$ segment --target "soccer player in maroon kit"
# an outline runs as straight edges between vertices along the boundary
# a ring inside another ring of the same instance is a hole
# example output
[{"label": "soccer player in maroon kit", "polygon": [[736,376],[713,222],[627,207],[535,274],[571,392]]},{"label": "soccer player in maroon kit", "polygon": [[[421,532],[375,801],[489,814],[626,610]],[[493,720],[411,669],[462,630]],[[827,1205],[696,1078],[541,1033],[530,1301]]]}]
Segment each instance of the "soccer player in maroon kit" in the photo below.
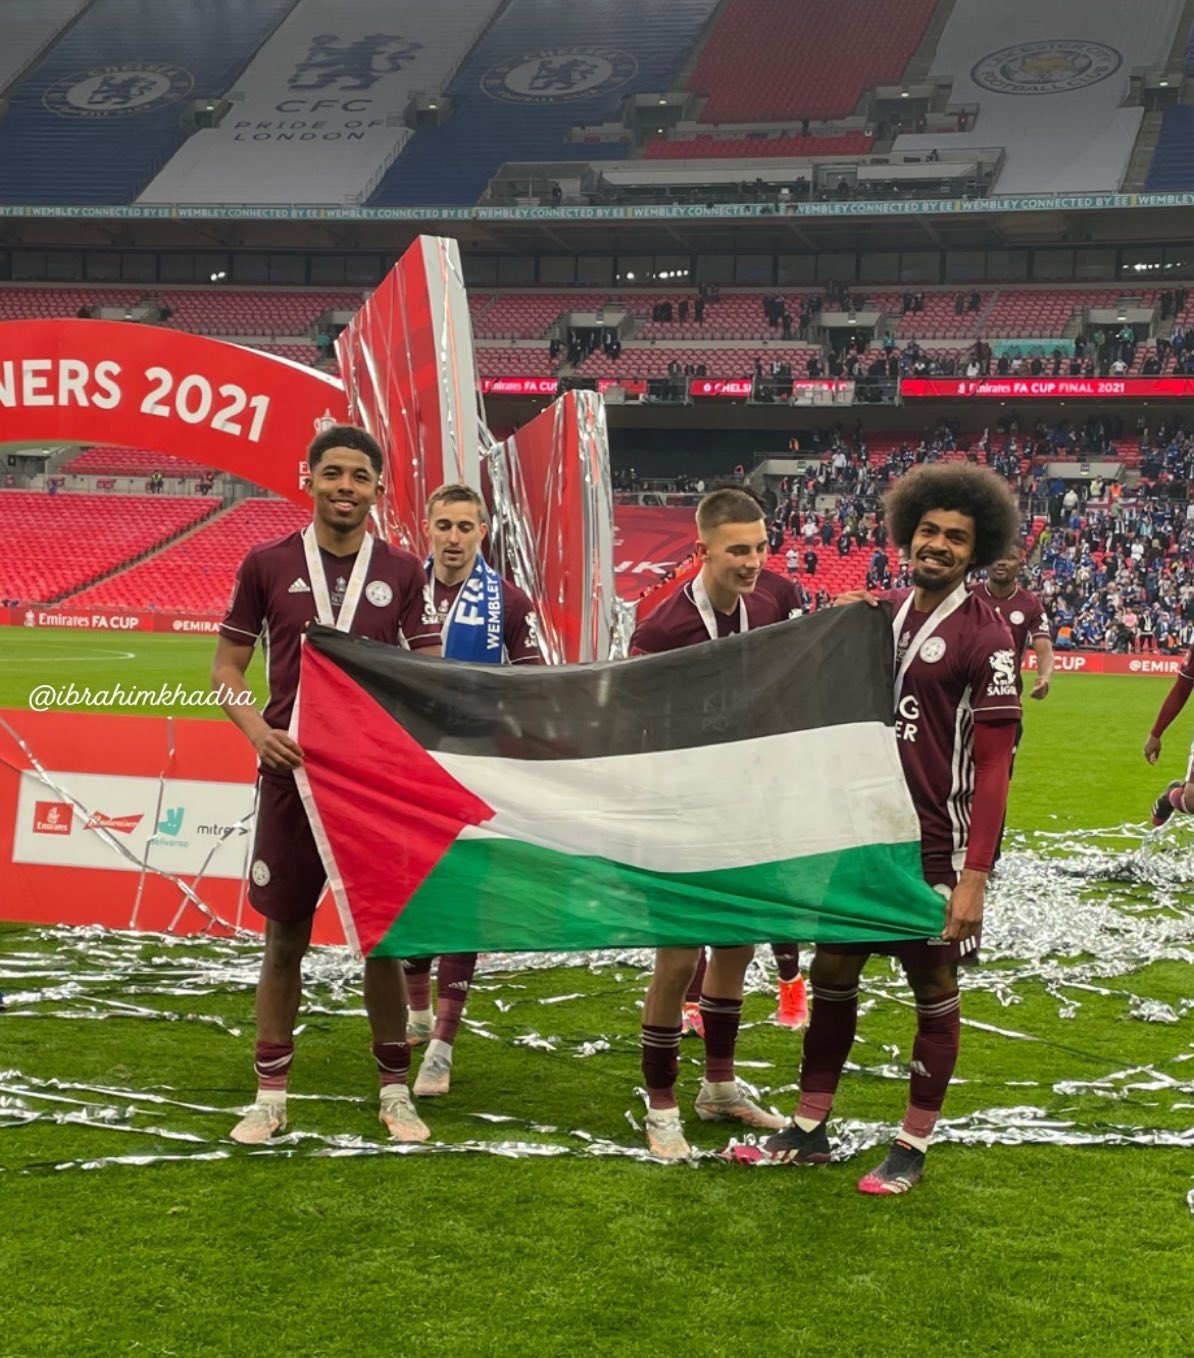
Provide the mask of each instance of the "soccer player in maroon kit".
[{"label": "soccer player in maroon kit", "polygon": [[[1002,619],[1011,635],[1017,663],[1016,674],[1017,691],[1022,695],[1021,661],[1029,644],[1037,659],[1036,677],[1029,695],[1034,700],[1044,700],[1049,694],[1054,666],[1054,656],[1048,619],[1037,596],[1020,585],[1018,576],[1023,563],[1023,547],[1018,544],[989,566],[986,581],[973,581],[970,586]],[[1017,726],[1012,762],[1014,772],[1015,756],[1022,741],[1023,727],[1021,721]],[[1002,828],[995,862],[1001,855],[1003,833]]]},{"label": "soccer player in maroon kit", "polygon": [[[1148,763],[1156,765],[1162,751],[1162,737],[1169,726],[1182,712],[1194,688],[1194,647],[1184,659],[1171,689],[1164,701],[1144,746],[1144,757]],[[1189,814],[1194,813],[1194,745],[1192,745],[1185,778],[1170,782],[1153,804],[1151,817],[1153,826],[1162,826],[1177,811]]]},{"label": "soccer player in maroon kit", "polygon": [[1036,595],[1022,586],[1018,579],[1023,562],[1023,547],[1018,545],[989,565],[986,581],[973,581],[970,586],[1003,620],[1012,636],[1017,662],[1017,684],[1022,687],[1019,663],[1029,645],[1037,657],[1036,677],[1029,697],[1042,701],[1049,693],[1054,665],[1054,659],[1049,623],[1043,607]]},{"label": "soccer player in maroon kit", "polygon": [[[636,628],[631,643],[631,655],[653,654],[712,640],[785,620],[793,613],[791,583],[780,578],[759,587],[769,550],[765,520],[759,504],[743,490],[727,489],[704,496],[697,509],[699,574],[660,606]],[[663,1159],[685,1158],[689,1153],[675,1095],[685,993],[703,951],[698,948],[658,948],[653,976],[644,1004],[642,1026],[642,1068],[648,1092],[647,1137],[651,1153]],[[775,1129],[784,1121],[759,1107],[739,1084],[734,1071],[734,1054],[741,1013],[745,972],[754,954],[753,946],[714,947],[700,1004],[706,1055],[704,1082],[695,1104],[701,1120],[737,1120],[756,1128]]]},{"label": "soccer player in maroon kit", "polygon": [[[212,674],[213,687],[225,694],[223,710],[252,743],[260,761],[257,818],[249,890],[249,902],[265,919],[265,951],[257,990],[256,1101],[232,1131],[233,1140],[257,1145],[286,1126],[286,1086],[294,1052],[294,1026],[301,998],[301,963],[309,945],[313,916],[325,883],[325,872],[294,777],[304,755],[288,730],[298,687],[302,638],[314,621],[394,645],[420,630],[425,578],[417,558],[370,535],[366,520],[381,491],[382,451],[370,434],[351,426],[333,426],[320,433],[307,451],[314,518],[304,530],[250,549],[240,567],[232,599],[221,627]],[[398,959],[369,959],[364,963],[364,997],[380,1079],[380,1119],[395,1140],[424,1141],[429,1132],[416,1113],[407,1088],[411,1052],[406,1039],[406,992]],[[264,714],[236,700],[249,691],[244,677],[259,638],[263,643],[270,696]],[[440,639],[423,646],[434,654]]]},{"label": "soccer player in maroon kit", "polygon": [[902,1194],[922,1177],[926,1150],[957,1061],[961,1033],[957,965],[977,955],[987,881],[1004,816],[1015,732],[1021,713],[1016,681],[1018,663],[1007,628],[979,594],[966,590],[966,575],[1005,555],[1018,530],[1018,508],[1005,483],[985,469],[966,464],[920,466],[903,477],[886,498],[887,518],[894,542],[911,558],[913,587],[874,595],[861,590],[841,596],[838,602],[886,602],[894,609],[896,736],[904,772],[920,821],[922,864],[926,880],[949,899],[941,939],[873,944],[819,944],[811,969],[812,1017],[805,1036],[799,1103],[792,1125],[766,1141],[765,1156],[780,1163],[822,1163],[831,1159],[826,1124],[855,1033],[859,982],[867,957],[874,952],[898,957],[916,1000],[917,1030],[912,1052],[909,1102],[901,1130],[883,1162],[858,1183],[869,1194]]},{"label": "soccer player in maroon kit", "polygon": [[[482,498],[476,490],[458,483],[437,488],[428,501],[423,529],[432,552],[427,563],[422,619],[409,640],[411,646],[442,645],[442,655],[482,663],[527,665],[542,663],[532,599],[490,567],[479,550],[488,532]],[[414,1085],[415,1097],[435,1097],[449,1093],[455,1043],[477,962],[477,953],[440,956],[438,963],[436,1009],[433,1021],[430,994],[432,957],[403,959],[410,1005],[408,1035],[412,1045],[431,1038]]]}]

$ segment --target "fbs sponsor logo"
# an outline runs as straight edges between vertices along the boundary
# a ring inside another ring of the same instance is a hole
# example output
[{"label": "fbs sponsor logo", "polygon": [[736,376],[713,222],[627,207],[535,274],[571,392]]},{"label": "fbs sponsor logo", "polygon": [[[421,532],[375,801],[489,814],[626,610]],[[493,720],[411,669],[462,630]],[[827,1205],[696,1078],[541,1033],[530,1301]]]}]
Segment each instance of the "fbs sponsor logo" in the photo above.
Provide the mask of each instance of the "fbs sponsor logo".
[{"label": "fbs sponsor logo", "polygon": [[74,807],[69,803],[63,802],[37,801],[34,807],[33,832],[37,834],[68,835],[72,832]]},{"label": "fbs sponsor logo", "polygon": [[1017,44],[1000,49],[982,58],[971,70],[971,80],[980,88],[1004,95],[1045,95],[1075,91],[1098,83],[1114,74],[1123,63],[1122,53],[1104,43],[1079,39],[1050,39]]},{"label": "fbs sponsor logo", "polygon": [[143,818],[143,814],[120,816],[111,816],[97,812],[90,815],[84,828],[88,830],[104,830],[129,835],[135,830]]},{"label": "fbs sponsor logo", "polygon": [[619,49],[600,46],[546,48],[522,54],[490,68],[482,77],[481,88],[491,98],[507,102],[528,104],[565,102],[594,97],[625,84],[637,73],[637,62],[632,55]]},{"label": "fbs sponsor logo", "polygon": [[82,118],[107,118],[147,112],[184,99],[191,91],[194,84],[192,74],[175,64],[136,62],[102,66],[67,77],[52,84],[43,94],[43,103],[48,110],[60,116]]}]

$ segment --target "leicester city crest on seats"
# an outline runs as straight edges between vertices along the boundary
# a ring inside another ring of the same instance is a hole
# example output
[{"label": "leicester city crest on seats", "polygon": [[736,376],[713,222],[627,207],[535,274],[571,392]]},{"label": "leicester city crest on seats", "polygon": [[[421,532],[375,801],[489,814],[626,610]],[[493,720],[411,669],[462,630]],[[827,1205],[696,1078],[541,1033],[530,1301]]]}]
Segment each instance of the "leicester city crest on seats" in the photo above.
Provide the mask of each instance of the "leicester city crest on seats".
[{"label": "leicester city crest on seats", "polygon": [[175,64],[130,62],[99,67],[63,78],[50,86],[43,95],[43,104],[52,112],[62,116],[86,118],[104,118],[144,113],[185,98],[190,94],[194,83],[191,73]]},{"label": "leicester city crest on seats", "polygon": [[491,98],[514,103],[554,103],[590,98],[625,84],[637,72],[637,62],[632,55],[619,49],[595,46],[542,49],[518,55],[489,69],[482,78],[481,87]]},{"label": "leicester city crest on seats", "polygon": [[1062,93],[1081,89],[1100,82],[1115,73],[1123,63],[1122,53],[1107,45],[1096,41],[1071,39],[1051,39],[1017,44],[996,51],[983,58],[972,68],[971,79],[975,85],[995,93],[1017,95],[1038,95]]}]

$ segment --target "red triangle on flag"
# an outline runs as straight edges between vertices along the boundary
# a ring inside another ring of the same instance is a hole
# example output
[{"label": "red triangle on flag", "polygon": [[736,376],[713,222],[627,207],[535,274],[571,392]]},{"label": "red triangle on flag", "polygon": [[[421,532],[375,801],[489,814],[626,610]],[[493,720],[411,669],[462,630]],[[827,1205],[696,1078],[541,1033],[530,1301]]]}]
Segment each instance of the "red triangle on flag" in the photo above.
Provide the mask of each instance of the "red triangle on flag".
[{"label": "red triangle on flag", "polygon": [[311,825],[339,904],[347,906],[362,954],[367,956],[389,930],[403,908],[466,826],[482,824],[493,817],[495,810],[451,776],[401,725],[327,656],[303,644],[296,738],[304,754],[304,767],[317,816]]}]

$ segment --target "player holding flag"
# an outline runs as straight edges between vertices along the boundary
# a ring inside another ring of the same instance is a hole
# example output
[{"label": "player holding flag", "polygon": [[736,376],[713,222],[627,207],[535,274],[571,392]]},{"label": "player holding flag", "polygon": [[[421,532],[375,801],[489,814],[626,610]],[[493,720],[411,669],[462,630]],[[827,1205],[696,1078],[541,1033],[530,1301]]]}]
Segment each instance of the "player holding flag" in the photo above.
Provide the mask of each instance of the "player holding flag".
[{"label": "player holding flag", "polygon": [[[532,601],[524,592],[502,577],[487,563],[480,550],[488,531],[483,500],[477,491],[458,483],[439,487],[428,500],[423,528],[432,552],[425,566],[424,611],[410,643],[414,645],[441,645],[444,658],[491,664],[542,664]],[[440,956],[438,963],[436,1009],[433,1019],[430,996],[431,957],[402,959],[410,1001],[409,1035],[412,1044],[431,1039],[414,1085],[415,1097],[437,1097],[449,1092],[455,1042],[476,967],[477,953]]]},{"label": "player holding flag", "polygon": [[1016,678],[1019,663],[1005,626],[980,595],[966,590],[966,575],[1005,555],[1018,530],[1019,510],[1005,483],[988,470],[970,465],[938,464],[919,467],[901,479],[887,497],[887,520],[894,541],[911,560],[913,589],[845,593],[837,602],[887,603],[894,610],[896,737],[904,773],[920,820],[922,864],[926,880],[949,899],[941,938],[883,944],[819,944],[811,967],[812,1015],[805,1037],[799,1103],[792,1125],[766,1141],[764,1156],[779,1163],[824,1163],[831,1155],[826,1125],[855,1033],[860,976],[872,952],[898,957],[916,1001],[917,1027],[912,1052],[909,1099],[902,1126],[884,1161],[858,1183],[865,1194],[903,1194],[921,1179],[928,1145],[957,1062],[960,1038],[959,962],[977,957],[986,888],[1004,818],[1015,732],[1021,713]]}]

